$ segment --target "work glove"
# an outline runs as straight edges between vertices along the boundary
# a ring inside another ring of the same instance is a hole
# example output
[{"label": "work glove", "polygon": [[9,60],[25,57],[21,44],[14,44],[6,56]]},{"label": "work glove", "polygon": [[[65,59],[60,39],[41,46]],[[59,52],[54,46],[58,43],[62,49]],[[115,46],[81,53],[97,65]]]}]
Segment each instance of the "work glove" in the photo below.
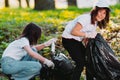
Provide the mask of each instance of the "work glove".
[{"label": "work glove", "polygon": [[86,32],[85,35],[86,38],[95,38],[97,34],[97,32]]},{"label": "work glove", "polygon": [[82,43],[84,46],[85,47],[86,47],[89,39],[88,38],[84,38],[82,41]]},{"label": "work glove", "polygon": [[54,65],[55,66],[53,62],[51,60],[45,59],[46,60],[42,63],[46,65],[47,65],[47,66],[52,68],[53,69],[54,69]]},{"label": "work glove", "polygon": [[43,43],[46,47],[51,45],[52,43],[57,41],[57,39],[55,38],[53,38],[47,41],[48,42]]}]

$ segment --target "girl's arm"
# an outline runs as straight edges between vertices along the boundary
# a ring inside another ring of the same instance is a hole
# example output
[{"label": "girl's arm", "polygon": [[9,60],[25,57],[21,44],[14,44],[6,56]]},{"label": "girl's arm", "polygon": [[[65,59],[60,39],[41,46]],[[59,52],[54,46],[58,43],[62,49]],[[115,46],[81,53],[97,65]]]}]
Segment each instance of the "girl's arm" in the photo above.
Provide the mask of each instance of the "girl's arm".
[{"label": "girl's arm", "polygon": [[37,44],[39,45],[34,46],[38,51],[44,48],[45,47],[49,46],[54,42],[56,42],[57,38],[53,38],[47,41],[42,44]]},{"label": "girl's arm", "polygon": [[71,32],[71,34],[75,36],[79,36],[84,37],[82,41],[84,45],[85,46],[86,46],[88,42],[88,38],[85,38],[86,35],[85,32],[80,32],[81,28],[82,30],[82,25],[79,23],[77,23]]},{"label": "girl's arm", "polygon": [[[30,46],[26,45],[28,46],[24,46],[24,48],[30,56],[38,60],[43,63],[44,63],[45,59],[44,57],[37,53],[32,50]],[[45,46],[41,45],[41,48]],[[40,48],[39,47],[39,49],[40,49]]]},{"label": "girl's arm", "polygon": [[54,68],[54,63],[50,60],[49,60],[46,58],[45,58],[39,54],[33,51],[30,46],[26,45],[28,46],[24,46],[24,48],[30,56],[38,60],[42,63],[48,65],[46,66]]},{"label": "girl's arm", "polygon": [[85,37],[85,33],[84,32],[80,32],[81,28],[82,30],[82,25],[79,23],[77,23],[73,29],[72,28],[71,34],[75,36],[78,36]]},{"label": "girl's arm", "polygon": [[71,34],[75,36],[79,36],[87,38],[96,38],[94,37],[98,34],[97,33],[96,31],[92,32],[80,32],[81,28],[82,30],[82,25],[79,23],[77,23],[73,29],[72,28]]},{"label": "girl's arm", "polygon": [[44,44],[39,44],[37,45],[33,46],[39,51],[46,47]]}]

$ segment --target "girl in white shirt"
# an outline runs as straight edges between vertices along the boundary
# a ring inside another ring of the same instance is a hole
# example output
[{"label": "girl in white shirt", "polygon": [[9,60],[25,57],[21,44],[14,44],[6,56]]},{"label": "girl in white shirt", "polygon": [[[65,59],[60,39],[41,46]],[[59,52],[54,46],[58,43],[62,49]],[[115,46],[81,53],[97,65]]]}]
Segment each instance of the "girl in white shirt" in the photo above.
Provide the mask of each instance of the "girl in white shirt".
[{"label": "girl in white shirt", "polygon": [[48,41],[42,44],[38,44],[37,46],[37,42],[38,40],[41,36],[41,28],[35,24],[33,23],[29,23],[24,29],[20,37],[16,40],[10,43],[9,45],[5,50],[2,56],[1,63],[2,71],[6,74],[11,74],[14,80],[28,80],[35,75],[39,74],[39,73],[42,67],[40,63],[45,64],[49,67],[54,67],[54,63],[50,60],[49,60],[37,53],[37,51],[38,51],[44,48],[45,47],[49,46],[51,43],[56,41],[56,39],[55,38],[51,39]]},{"label": "girl in white shirt", "polygon": [[[76,18],[68,23],[65,28],[64,32],[63,30],[62,39],[62,43],[64,47],[68,52],[73,60],[75,61],[76,65],[76,66],[73,73],[72,80],[80,80],[81,73],[83,70],[84,65],[85,67],[85,46],[83,45],[83,41],[85,45],[86,43],[88,38],[95,38],[96,34],[97,34],[96,29],[97,25],[100,29],[107,27],[106,26],[109,21],[109,15],[110,11],[109,6],[106,0],[99,0],[96,4],[92,11],[90,13],[81,15]],[[87,78],[87,80],[92,80],[94,79]]]}]

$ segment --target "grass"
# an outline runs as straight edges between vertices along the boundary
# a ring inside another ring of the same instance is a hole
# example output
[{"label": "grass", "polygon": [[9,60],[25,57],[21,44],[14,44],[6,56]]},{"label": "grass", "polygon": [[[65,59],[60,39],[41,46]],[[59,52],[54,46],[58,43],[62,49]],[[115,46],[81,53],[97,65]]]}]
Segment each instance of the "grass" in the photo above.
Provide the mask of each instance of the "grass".
[{"label": "grass", "polygon": [[[66,9],[47,10],[37,11],[30,8],[6,8],[0,9],[0,40],[0,53],[1,55],[3,51],[7,46],[7,45],[21,34],[21,30],[22,31],[24,26],[28,23],[33,22],[37,24],[42,27],[43,32],[41,40],[41,43],[46,40],[57,35],[57,34],[61,35],[62,32],[66,23],[67,22],[84,13],[90,12],[91,8],[84,8],[80,9],[74,6],[72,6]],[[120,5],[118,4],[119,5],[111,6],[112,11],[111,12],[111,18],[112,22],[117,23],[119,24],[120,18]],[[50,37],[45,37],[48,36]],[[111,29],[110,27],[109,29]]]},{"label": "grass", "polygon": [[[21,8],[14,9],[10,8],[6,8],[0,9],[0,56],[1,56],[4,50],[10,42],[17,38],[23,29],[24,26],[28,23],[33,22],[37,24],[42,27],[43,33],[41,41],[42,42],[46,40],[51,37],[56,36],[58,32],[61,36],[61,33],[63,30],[66,23],[67,22],[82,14],[83,13],[89,12],[92,9],[90,8],[78,9],[77,7],[73,6],[72,6],[67,9],[62,9],[50,10],[36,11],[32,9],[28,8],[23,9]],[[120,5],[118,4],[119,5],[111,6],[112,11],[111,13],[111,17],[112,24],[110,25],[113,25],[115,23],[120,24],[119,19],[120,21]],[[116,44],[115,43],[120,41],[114,41],[114,45],[113,43],[112,45],[117,52],[118,53],[120,53],[119,44],[120,43]],[[106,31],[110,31],[111,27]],[[50,50],[46,49],[46,53],[47,52]],[[84,80],[82,76],[81,80]],[[118,29],[119,31],[119,28],[115,28]]]},{"label": "grass", "polygon": [[[60,33],[63,29],[64,28],[64,24],[68,21],[71,20],[82,13],[87,12],[89,11],[87,10],[91,10],[87,8],[85,9],[79,9],[76,7],[71,7],[67,9],[45,10],[39,11],[38,11],[28,8],[22,9],[24,8],[6,8],[0,9],[0,38],[0,53],[1,55],[3,51],[7,46],[7,45],[20,35],[22,30],[23,30],[23,27],[27,24],[31,22],[33,22],[37,24],[42,27],[43,32],[42,39],[41,38],[41,43],[46,40],[50,38],[51,37],[55,36],[56,33]],[[50,36],[46,38],[45,36]]]}]

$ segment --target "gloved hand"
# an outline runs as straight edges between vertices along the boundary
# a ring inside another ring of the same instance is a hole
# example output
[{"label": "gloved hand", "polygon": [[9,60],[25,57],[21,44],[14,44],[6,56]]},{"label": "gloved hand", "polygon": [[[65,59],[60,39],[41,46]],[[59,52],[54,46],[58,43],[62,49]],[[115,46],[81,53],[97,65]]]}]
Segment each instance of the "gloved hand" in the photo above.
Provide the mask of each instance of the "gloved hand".
[{"label": "gloved hand", "polygon": [[85,37],[88,38],[95,38],[97,34],[97,32],[87,32],[86,34],[85,32]]},{"label": "gloved hand", "polygon": [[53,69],[55,65],[54,64],[51,60],[45,59],[44,63],[42,63],[48,66],[48,67],[52,67],[52,69]]},{"label": "gloved hand", "polygon": [[82,44],[86,47],[89,39],[88,38],[84,38],[82,41]]},{"label": "gloved hand", "polygon": [[55,38],[53,38],[47,41],[48,42],[43,43],[46,47],[49,46],[54,42],[56,42],[57,39]]}]

